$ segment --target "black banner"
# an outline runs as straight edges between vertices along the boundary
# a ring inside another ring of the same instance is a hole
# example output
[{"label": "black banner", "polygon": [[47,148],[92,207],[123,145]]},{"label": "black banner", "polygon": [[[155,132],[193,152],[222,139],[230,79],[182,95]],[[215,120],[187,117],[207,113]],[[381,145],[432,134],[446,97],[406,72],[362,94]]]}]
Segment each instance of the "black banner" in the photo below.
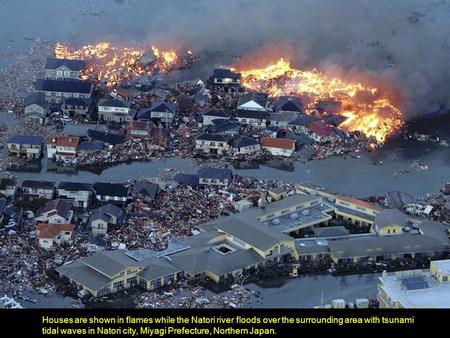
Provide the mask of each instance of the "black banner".
[{"label": "black banner", "polygon": [[339,336],[354,337],[419,337],[429,328],[445,330],[446,319],[450,314],[450,310],[357,310],[341,309],[337,310],[271,309],[145,309],[138,310],[120,309],[72,309],[52,309],[26,310],[2,310],[1,317],[2,327],[15,334],[46,337],[57,336],[121,336],[132,337],[205,336],[215,335],[220,336],[249,336],[284,337],[291,335],[309,337],[334,337]]}]

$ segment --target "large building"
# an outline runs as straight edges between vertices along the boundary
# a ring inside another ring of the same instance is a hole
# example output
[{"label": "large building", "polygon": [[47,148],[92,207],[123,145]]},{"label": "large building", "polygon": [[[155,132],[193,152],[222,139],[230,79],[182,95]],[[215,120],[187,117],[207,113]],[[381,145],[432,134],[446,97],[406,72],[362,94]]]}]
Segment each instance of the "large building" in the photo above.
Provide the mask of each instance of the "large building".
[{"label": "large building", "polygon": [[385,273],[379,278],[380,282],[378,288],[379,292],[377,297],[380,303],[380,308],[450,308],[450,260],[431,261],[429,270],[417,270],[403,271],[392,273]]},{"label": "large building", "polygon": [[[108,274],[93,264],[90,258],[66,265],[57,269],[61,276],[66,276],[80,287],[96,295],[108,293],[137,284],[147,289],[152,289],[172,282],[181,276],[189,279],[207,277],[216,282],[221,282],[232,276],[238,276],[247,270],[263,266],[270,262],[279,262],[291,257],[301,263],[326,257],[337,263],[386,260],[419,255],[429,256],[450,251],[450,243],[446,225],[436,222],[416,220],[395,210],[387,209],[353,198],[334,195],[311,188],[305,187],[289,194],[277,191],[267,191],[273,202],[263,193],[258,207],[247,207],[235,214],[199,225],[200,234],[189,237],[164,251],[158,253],[148,250],[138,250],[138,257],[153,257],[135,261],[123,257],[133,257],[136,252],[103,252],[102,256],[123,258],[121,267]],[[153,263],[158,270],[161,264],[170,272],[164,276],[160,274],[152,274]],[[366,229],[365,233],[352,233],[351,227]],[[338,226],[329,223],[339,221],[352,227]],[[298,238],[304,231],[310,231],[309,237]],[[131,275],[133,283],[125,281]],[[88,284],[93,280],[99,281],[94,285]],[[90,276],[83,279],[83,273]],[[133,273],[125,270],[132,269]]]}]

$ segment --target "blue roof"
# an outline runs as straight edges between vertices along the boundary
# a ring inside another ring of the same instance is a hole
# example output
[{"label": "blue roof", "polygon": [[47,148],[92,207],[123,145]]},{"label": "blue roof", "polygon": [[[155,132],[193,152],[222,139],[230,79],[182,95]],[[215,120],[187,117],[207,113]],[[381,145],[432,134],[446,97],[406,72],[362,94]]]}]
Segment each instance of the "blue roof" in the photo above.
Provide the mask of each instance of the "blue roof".
[{"label": "blue roof", "polygon": [[44,138],[40,136],[24,135],[13,135],[8,138],[6,143],[24,144],[35,145],[40,145],[44,143]]},{"label": "blue roof", "polygon": [[93,139],[106,143],[114,145],[122,143],[126,142],[125,141],[125,136],[123,135],[104,132],[93,130],[88,130],[88,136]]},{"label": "blue roof", "polygon": [[198,172],[198,176],[201,178],[222,179],[227,179],[231,180],[233,175],[231,170],[230,169],[220,168],[200,168]]},{"label": "blue roof", "polygon": [[77,151],[90,151],[103,150],[107,147],[106,146],[103,142],[94,140],[92,141],[86,141],[79,144],[77,148]]},{"label": "blue roof", "polygon": [[86,62],[82,60],[60,59],[54,58],[47,58],[47,60],[45,68],[48,69],[57,69],[63,66],[67,68],[72,71],[80,71],[84,69],[86,65]]},{"label": "blue roof", "polygon": [[233,148],[240,148],[255,145],[259,144],[258,140],[255,139],[250,137],[244,136],[233,141],[232,144]]},{"label": "blue roof", "polygon": [[91,101],[90,99],[80,98],[68,98],[64,100],[64,104],[68,105],[81,106],[87,107],[90,105]]},{"label": "blue roof", "polygon": [[173,113],[177,112],[176,111],[176,105],[173,103],[171,103],[163,101],[157,101],[153,103],[149,110],[152,111],[160,112],[164,112],[167,110],[171,111]]},{"label": "blue roof", "polygon": [[36,90],[41,91],[59,92],[76,93],[89,94],[91,93],[92,85],[89,81],[71,80],[64,80],[42,79],[38,79],[36,83]]},{"label": "blue roof", "polygon": [[199,185],[199,179],[198,175],[192,174],[177,173],[174,179],[174,180],[180,184],[182,184],[190,186],[195,187]]},{"label": "blue roof", "polygon": [[88,183],[70,182],[60,182],[58,185],[58,189],[62,189],[70,191],[91,191],[92,189],[92,184]]}]

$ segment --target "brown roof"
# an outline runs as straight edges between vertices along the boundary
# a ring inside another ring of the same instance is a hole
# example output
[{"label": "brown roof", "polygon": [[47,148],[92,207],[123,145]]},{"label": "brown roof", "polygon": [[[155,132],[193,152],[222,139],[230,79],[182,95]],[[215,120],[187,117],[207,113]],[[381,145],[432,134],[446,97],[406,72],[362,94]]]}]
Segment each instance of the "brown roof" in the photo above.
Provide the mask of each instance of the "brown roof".
[{"label": "brown roof", "polygon": [[45,138],[45,144],[49,145],[52,144],[56,145],[57,143],[57,137],[53,136],[49,136]]},{"label": "brown roof", "polygon": [[36,227],[39,232],[39,238],[53,238],[57,236],[60,232],[67,232],[65,231],[73,232],[74,230],[74,225],[70,224],[51,224],[41,223],[36,225]]},{"label": "brown roof", "polygon": [[295,141],[290,139],[274,138],[266,137],[262,137],[260,143],[262,147],[269,147],[287,149],[294,149],[295,147]]},{"label": "brown roof", "polygon": [[126,127],[127,130],[149,130],[153,128],[154,126],[153,122],[149,121],[130,121]]},{"label": "brown roof", "polygon": [[57,144],[58,146],[67,147],[77,147],[77,146],[79,142],[79,137],[69,136],[59,136],[57,140]]}]

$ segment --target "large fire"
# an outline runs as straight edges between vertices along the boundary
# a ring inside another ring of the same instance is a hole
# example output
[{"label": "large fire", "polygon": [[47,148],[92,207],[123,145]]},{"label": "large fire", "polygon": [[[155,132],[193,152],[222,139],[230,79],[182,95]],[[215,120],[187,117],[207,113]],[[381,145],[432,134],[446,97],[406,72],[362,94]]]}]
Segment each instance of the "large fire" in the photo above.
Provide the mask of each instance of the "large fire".
[{"label": "large fire", "polygon": [[94,45],[87,45],[77,49],[57,43],[55,47],[55,55],[57,58],[86,60],[88,64],[87,68],[82,72],[82,79],[91,79],[105,82],[108,87],[112,87],[124,80],[129,79],[134,76],[138,76],[146,74],[152,75],[159,71],[163,73],[169,72],[175,68],[178,61],[178,57],[175,51],[171,50],[164,51],[152,46],[151,50],[155,58],[154,62],[147,64],[139,62],[146,52],[145,48],[117,47],[108,42],[101,42]]},{"label": "large fire", "polygon": [[380,143],[384,142],[388,136],[399,130],[403,126],[401,110],[394,104],[389,96],[378,88],[365,85],[359,82],[353,82],[345,81],[335,77],[328,77],[316,70],[303,70],[292,68],[290,62],[281,58],[275,63],[264,68],[246,69],[239,69],[242,77],[241,82],[243,86],[251,90],[266,92],[272,97],[284,95],[295,95],[301,97],[306,107],[307,113],[312,113],[316,108],[318,101],[329,100],[341,102],[341,114],[347,118],[339,127],[349,131],[361,131],[368,137],[373,137]]}]

